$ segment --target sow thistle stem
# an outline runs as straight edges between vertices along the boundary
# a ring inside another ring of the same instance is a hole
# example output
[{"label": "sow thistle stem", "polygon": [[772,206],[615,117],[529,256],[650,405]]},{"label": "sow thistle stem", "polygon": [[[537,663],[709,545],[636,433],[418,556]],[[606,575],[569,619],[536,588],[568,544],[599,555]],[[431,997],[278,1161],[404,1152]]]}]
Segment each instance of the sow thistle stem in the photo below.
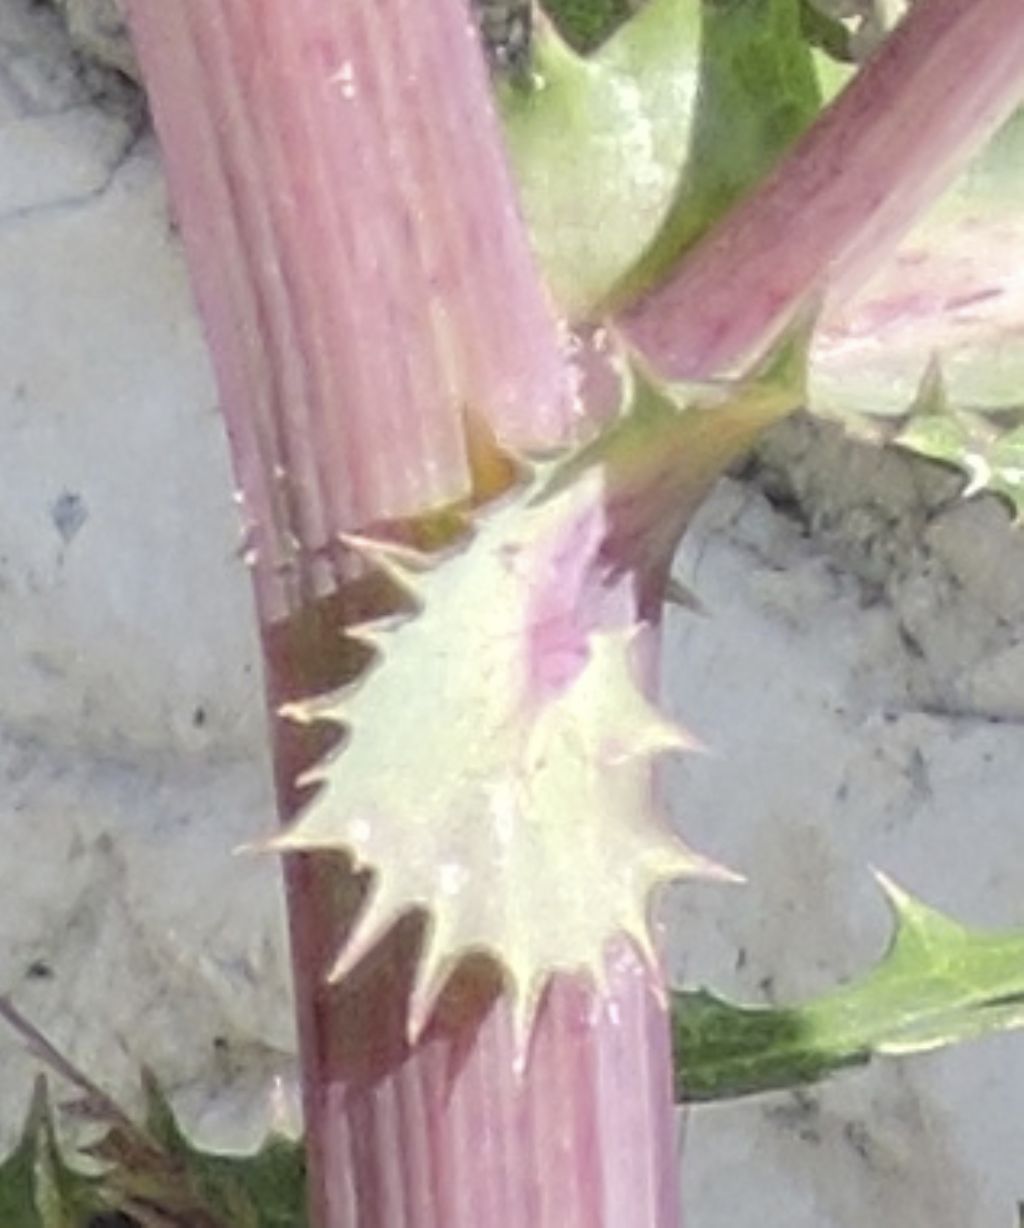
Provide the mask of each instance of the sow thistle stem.
[{"label": "sow thistle stem", "polygon": [[904,20],[825,112],[736,207],[728,211],[674,268],[662,268],[663,280],[628,309],[626,327],[631,341],[667,378],[694,379],[738,370],[782,330],[809,295],[827,293],[832,303],[842,302],[878,269],[906,231],[1024,99],[1024,10],[1018,0],[917,0]]}]

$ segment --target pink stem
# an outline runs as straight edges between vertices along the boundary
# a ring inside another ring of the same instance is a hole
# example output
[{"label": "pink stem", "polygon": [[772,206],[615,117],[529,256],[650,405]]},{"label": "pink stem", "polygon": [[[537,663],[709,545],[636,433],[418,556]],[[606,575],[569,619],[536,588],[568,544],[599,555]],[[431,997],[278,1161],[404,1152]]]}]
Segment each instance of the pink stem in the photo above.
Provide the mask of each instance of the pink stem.
[{"label": "pink stem", "polygon": [[[337,551],[337,534],[465,498],[474,475],[465,419],[476,414],[509,446],[553,445],[572,432],[574,411],[560,335],[540,286],[506,167],[484,63],[462,0],[127,0],[201,312],[207,328],[249,530],[270,708],[335,686],[356,667],[339,629],[374,599]],[[571,980],[558,980],[539,1016],[532,1062],[517,1082],[507,1013],[490,966],[466,965],[419,1047],[404,1041],[408,986],[419,935],[414,921],[400,927],[340,990],[328,990],[323,978],[366,887],[342,865],[320,856],[289,860],[287,878],[309,1147],[313,1224],[326,1228],[676,1228],[677,1200],[667,1021],[656,983],[627,950],[609,956],[610,994],[602,1002]],[[274,720],[274,749],[282,820],[302,805],[295,777],[325,748],[319,735]]]},{"label": "pink stem", "polygon": [[840,300],[867,279],[921,213],[1024,98],[1024,4],[1019,0],[918,0],[909,16],[822,117],[780,162],[775,171],[702,240],[666,281],[627,313],[623,324],[631,340],[664,375],[674,378],[715,377],[740,367],[775,339],[810,296],[823,293]]},{"label": "pink stem", "polygon": [[[413,0],[289,0],[130,0],[129,9],[197,295],[210,340],[242,493],[247,503],[261,610],[272,618],[334,588],[332,545],[338,532],[376,520],[404,516],[463,497],[469,482],[463,415],[486,415],[507,443],[518,447],[547,443],[567,430],[571,412],[561,350],[517,214],[483,68],[462,3],[431,4],[429,21]],[[457,86],[450,78],[454,61],[468,65]]]}]

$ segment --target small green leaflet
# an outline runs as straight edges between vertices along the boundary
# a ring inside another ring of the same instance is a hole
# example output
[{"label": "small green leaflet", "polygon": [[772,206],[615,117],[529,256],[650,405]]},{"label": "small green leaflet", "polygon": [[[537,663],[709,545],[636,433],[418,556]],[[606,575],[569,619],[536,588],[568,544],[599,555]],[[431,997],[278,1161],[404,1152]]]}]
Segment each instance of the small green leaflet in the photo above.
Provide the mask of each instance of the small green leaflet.
[{"label": "small green leaflet", "polygon": [[99,1176],[87,1176],[66,1165],[56,1142],[44,1078],[38,1078],[21,1142],[0,1168],[0,1223],[5,1228],[85,1228],[120,1213],[129,1222],[171,1228],[305,1228],[305,1156],[303,1143],[273,1136],[254,1154],[238,1156],[202,1152],[189,1145],[152,1077],[145,1079],[149,1108],[145,1129],[121,1119],[112,1125],[100,1141],[82,1149],[82,1154],[104,1165]]},{"label": "small green leaflet", "polygon": [[146,1222],[139,1212],[158,1207],[169,1228],[184,1228],[305,1228],[305,1152],[301,1143],[271,1134],[258,1151],[245,1155],[207,1153],[190,1145],[151,1072],[142,1072],[147,1105],[145,1129],[138,1129],[123,1121],[113,1123],[101,1141],[87,1149],[87,1154],[107,1164],[102,1185],[112,1206]]},{"label": "small green leaflet", "polygon": [[693,1102],[729,1099],[816,1082],[847,1067],[866,1064],[875,1056],[898,1056],[932,1050],[985,1034],[1024,1027],[1024,931],[992,932],[970,930],[925,906],[880,874],[879,879],[894,913],[895,927],[889,950],[880,964],[860,980],[797,1008],[763,1008],[731,1004],[702,991],[673,994],[676,1099]]},{"label": "small green leaflet", "polygon": [[21,1141],[8,1159],[0,1164],[0,1227],[5,1228],[93,1228],[97,1223],[113,1223],[118,1215],[145,1228],[305,1228],[306,1173],[304,1144],[271,1134],[258,1151],[248,1155],[211,1154],[192,1147],[182,1132],[153,1075],[142,1072],[147,1111],[144,1125],[138,1126],[105,1093],[61,1055],[5,998],[0,997],[0,1016],[24,1037],[32,1051],[80,1093],[71,1107],[78,1118],[95,1124],[101,1133],[97,1141],[79,1147],[79,1156],[91,1164],[91,1176],[67,1166],[56,1139],[44,1078],[37,1080]]},{"label": "small green leaflet", "polygon": [[40,1075],[36,1081],[21,1140],[13,1152],[0,1166],[0,1223],[5,1228],[78,1228],[106,1206],[99,1193],[97,1181],[74,1171],[65,1164],[57,1143],[45,1079]]},{"label": "small green leaflet", "polygon": [[964,497],[987,490],[1002,497],[1010,504],[1016,521],[1024,515],[1024,411],[984,415],[954,408],[950,403],[939,366],[934,361],[926,373],[915,405],[895,442],[903,448],[962,469],[967,475]]}]

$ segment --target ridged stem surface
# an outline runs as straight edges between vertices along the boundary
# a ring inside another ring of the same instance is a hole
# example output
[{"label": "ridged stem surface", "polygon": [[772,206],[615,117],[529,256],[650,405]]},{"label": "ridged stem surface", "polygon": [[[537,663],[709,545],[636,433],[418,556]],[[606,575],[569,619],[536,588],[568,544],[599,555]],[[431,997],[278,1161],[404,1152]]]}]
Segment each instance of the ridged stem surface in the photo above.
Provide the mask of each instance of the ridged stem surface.
[{"label": "ridged stem surface", "polygon": [[[350,679],[358,665],[339,633],[343,624],[376,608],[373,586],[356,575],[336,535],[463,500],[472,485],[466,417],[482,417],[499,440],[515,448],[555,444],[572,433],[574,412],[561,338],[534,268],[505,163],[484,64],[463,0],[128,0],[131,23],[164,155],[171,192],[213,358],[244,511],[265,649],[270,709]],[[321,855],[291,858],[287,878],[310,1156],[313,1224],[328,1228],[676,1228],[677,1186],[666,1019],[654,979],[627,948],[609,952],[609,993],[603,1000],[572,980],[559,979],[541,1009],[526,1076],[518,1078],[510,1021],[491,965],[464,967],[422,1041],[411,1049],[405,1031],[409,980],[420,934],[412,917],[339,989],[328,989],[323,977],[363,897],[366,883]],[[275,755],[282,820],[290,819],[303,802],[295,776],[324,750],[323,737],[275,721]],[[433,719],[445,719],[434,697],[410,696]]]}]

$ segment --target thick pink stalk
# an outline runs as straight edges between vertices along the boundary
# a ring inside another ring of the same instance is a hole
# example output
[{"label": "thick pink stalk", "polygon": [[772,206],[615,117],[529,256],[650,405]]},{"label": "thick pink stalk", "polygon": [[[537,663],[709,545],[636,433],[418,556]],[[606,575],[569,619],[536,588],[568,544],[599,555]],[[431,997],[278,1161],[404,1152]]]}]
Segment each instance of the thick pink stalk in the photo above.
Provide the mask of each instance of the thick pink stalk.
[{"label": "thick pink stalk", "polygon": [[[356,665],[339,629],[376,596],[350,574],[336,534],[463,499],[473,477],[466,416],[483,416],[497,436],[515,447],[555,443],[570,432],[574,413],[559,335],[539,284],[508,176],[482,58],[462,0],[129,0],[129,10],[202,315],[208,330],[249,530],[271,705],[317,693],[351,675]],[[404,1039],[409,980],[419,934],[412,918],[338,991],[323,980],[366,884],[322,856],[291,859],[288,878],[315,1225],[330,1228],[674,1228],[677,1208],[667,1024],[650,978],[628,949],[609,957],[610,994],[602,1000],[570,981],[558,980],[540,1013],[529,1070],[517,1082],[509,1018],[490,965],[466,966],[442,1001],[438,1017],[415,1050]],[[295,774],[323,749],[322,738],[277,722],[274,746],[283,819],[301,804]]]},{"label": "thick pink stalk", "polygon": [[505,440],[516,447],[548,442],[566,427],[564,366],[535,271],[527,257],[481,68],[460,88],[450,81],[453,60],[476,52],[461,4],[442,4],[427,17],[409,0],[366,5],[347,0],[132,1],[133,29],[216,368],[252,533],[253,554],[264,611],[278,614],[332,588],[331,551],[337,532],[461,498],[469,484],[463,412],[486,413]]},{"label": "thick pink stalk", "polygon": [[624,325],[631,339],[660,371],[673,378],[715,377],[741,366],[782,331],[809,296],[825,293],[840,301],[872,274],[917,217],[1024,98],[1024,4],[1019,0],[918,0],[909,16],[830,108],[782,160],[772,174],[705,237],[664,283],[629,312]]}]

